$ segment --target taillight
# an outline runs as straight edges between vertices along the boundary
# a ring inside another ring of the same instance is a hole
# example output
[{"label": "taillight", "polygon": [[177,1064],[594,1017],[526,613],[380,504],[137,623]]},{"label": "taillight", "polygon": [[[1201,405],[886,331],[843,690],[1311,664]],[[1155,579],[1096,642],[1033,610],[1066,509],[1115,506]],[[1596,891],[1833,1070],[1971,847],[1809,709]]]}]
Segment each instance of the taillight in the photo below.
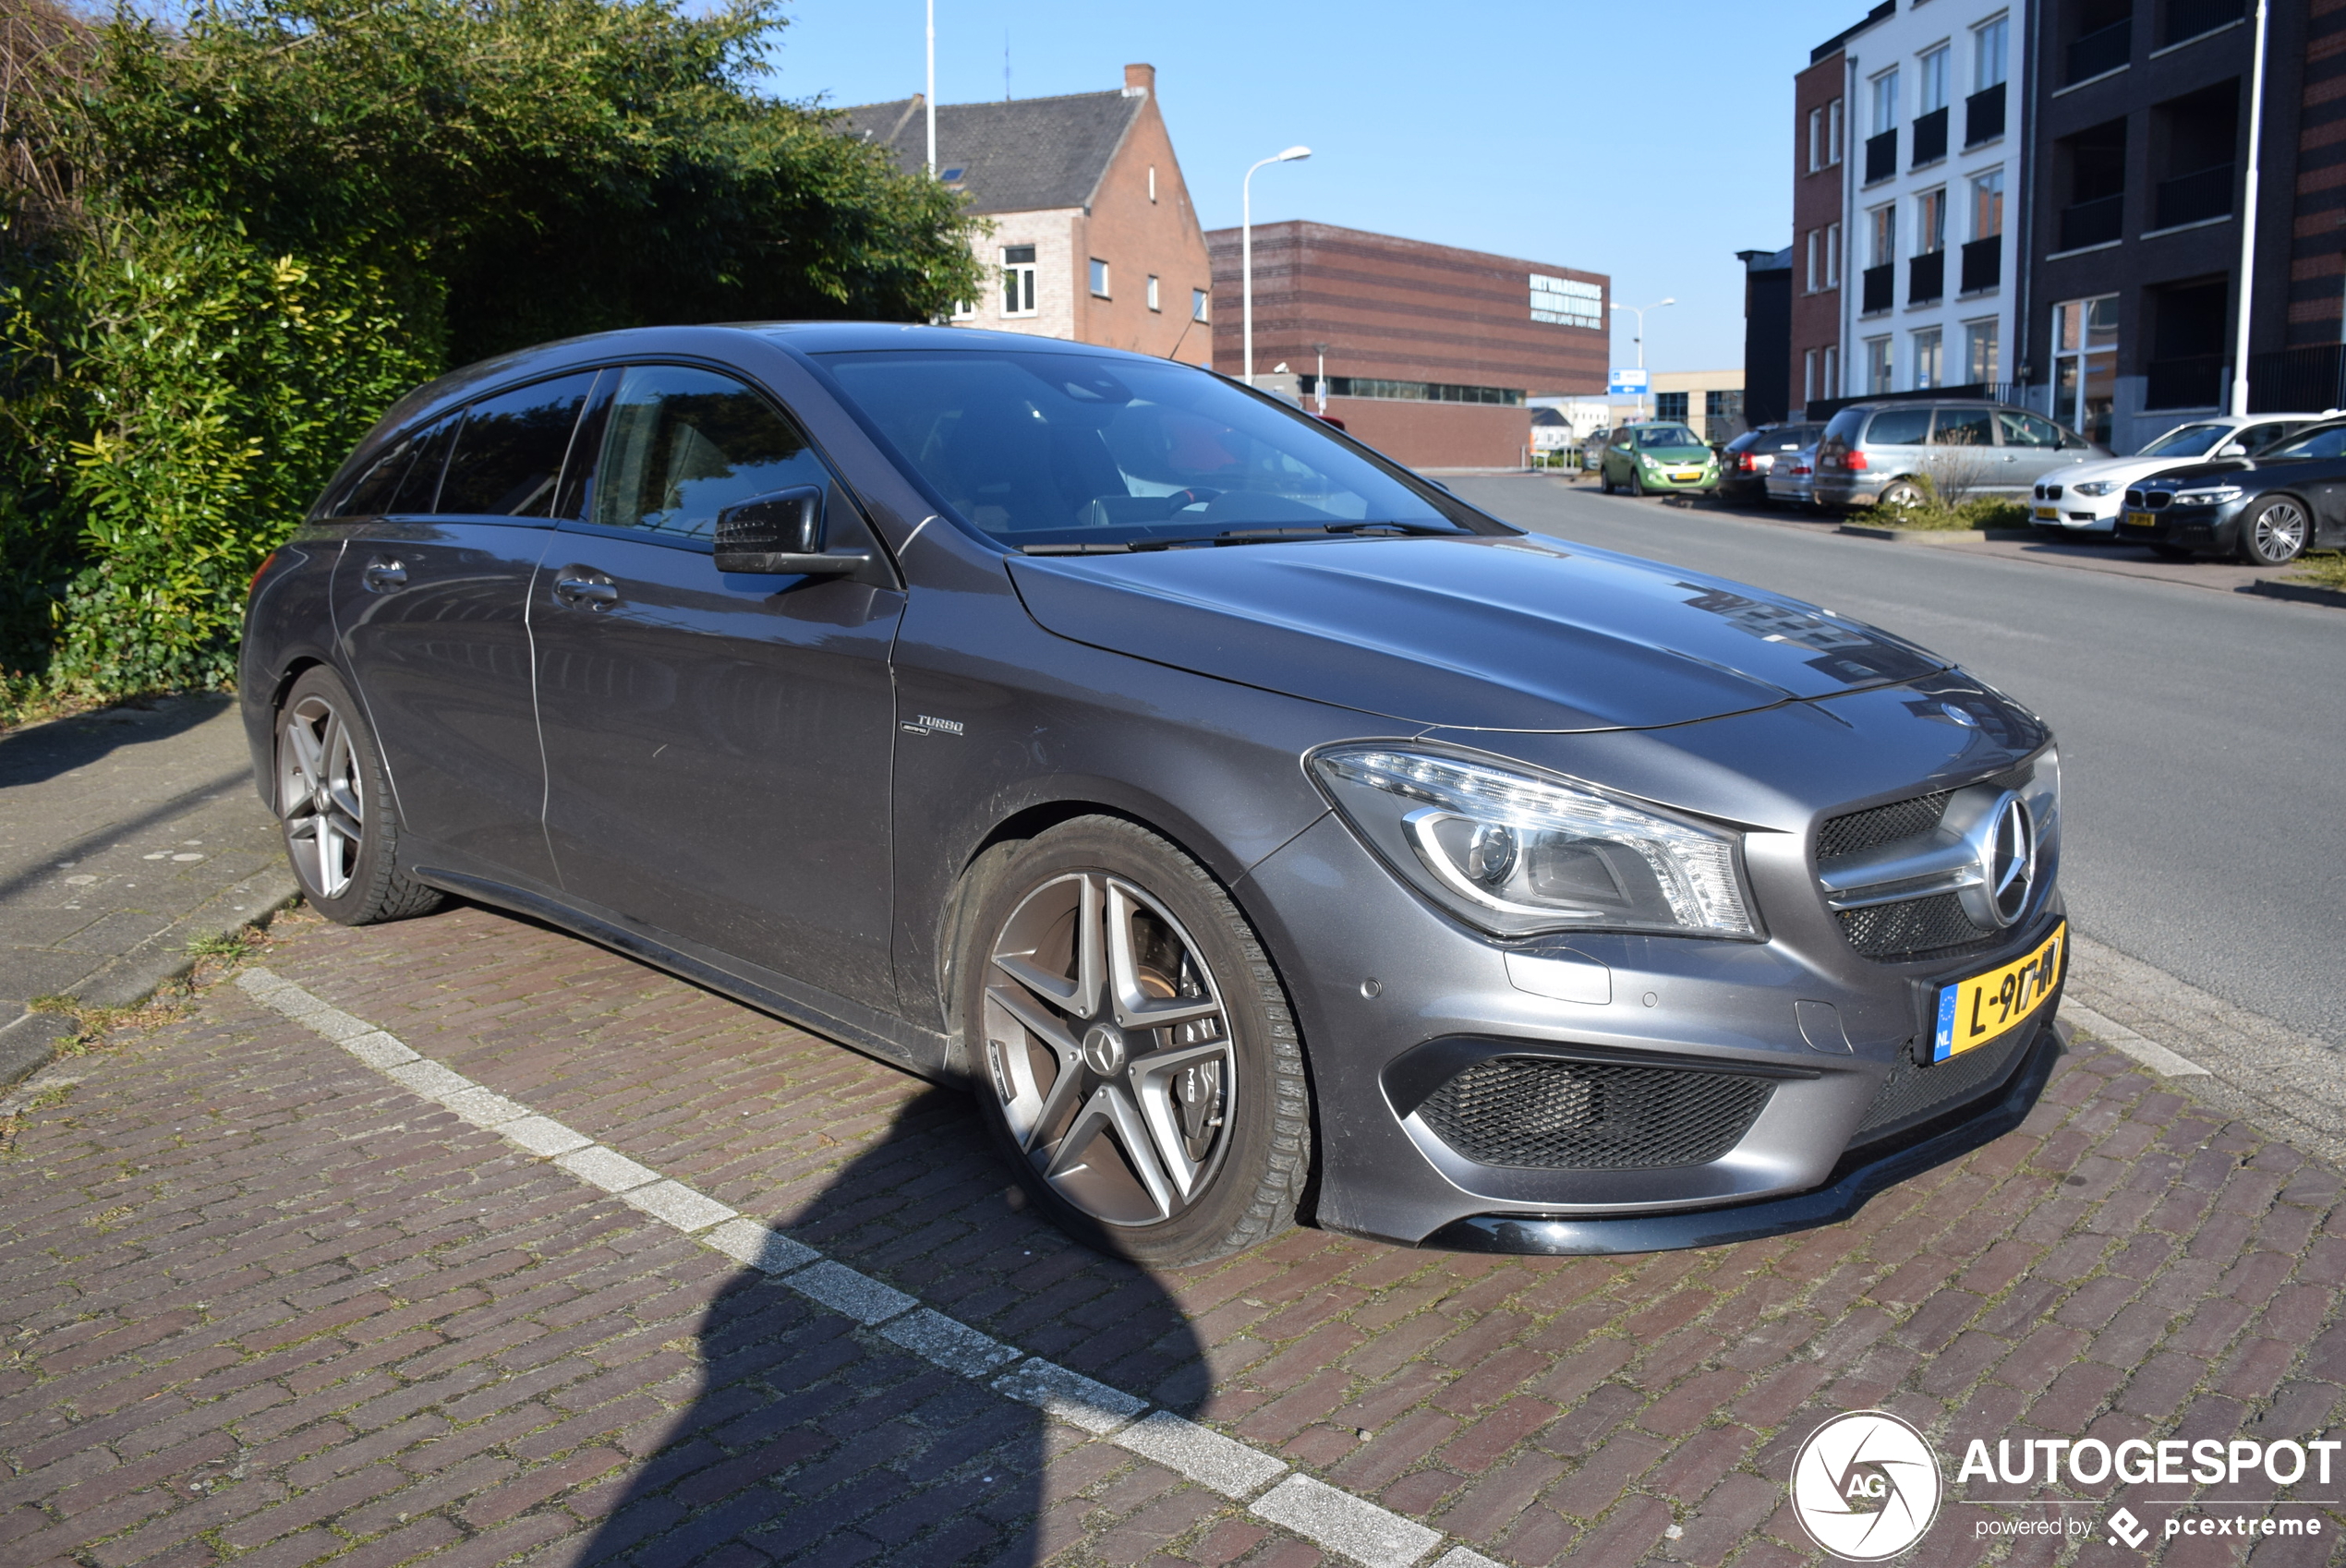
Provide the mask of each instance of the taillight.
[{"label": "taillight", "polygon": [[1738,455],[1738,467],[1740,471],[1748,473],[1756,470],[1756,462],[1750,453],[1745,452]]},{"label": "taillight", "polygon": [[1842,458],[1842,466],[1852,472],[1864,470],[1868,466],[1867,457],[1862,451],[1853,449],[1846,452]]},{"label": "taillight", "polygon": [[1810,464],[1804,460],[1795,459],[1791,471],[1793,476],[1808,476],[1813,473]]},{"label": "taillight", "polygon": [[260,578],[268,570],[277,552],[273,550],[264,557],[248,580],[248,598]]}]

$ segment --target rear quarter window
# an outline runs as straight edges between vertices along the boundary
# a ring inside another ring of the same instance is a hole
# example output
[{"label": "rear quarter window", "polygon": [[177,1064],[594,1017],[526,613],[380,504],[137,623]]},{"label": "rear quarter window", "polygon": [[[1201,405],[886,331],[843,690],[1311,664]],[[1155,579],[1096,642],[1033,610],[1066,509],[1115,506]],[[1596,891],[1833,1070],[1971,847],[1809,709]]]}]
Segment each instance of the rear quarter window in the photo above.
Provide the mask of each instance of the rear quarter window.
[{"label": "rear quarter window", "polygon": [[1871,446],[1893,445],[1922,445],[1928,441],[1931,422],[1931,409],[1926,405],[1917,408],[1886,410],[1875,414],[1867,430],[1864,445]]}]

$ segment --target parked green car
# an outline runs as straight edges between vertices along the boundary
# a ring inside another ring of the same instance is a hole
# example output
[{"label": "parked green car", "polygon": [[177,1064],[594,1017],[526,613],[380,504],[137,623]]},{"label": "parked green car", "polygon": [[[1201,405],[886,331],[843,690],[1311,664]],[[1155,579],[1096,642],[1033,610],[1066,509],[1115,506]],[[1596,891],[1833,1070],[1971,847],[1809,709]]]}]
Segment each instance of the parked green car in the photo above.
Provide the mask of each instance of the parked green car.
[{"label": "parked green car", "polygon": [[1720,475],[1714,452],[1686,425],[1678,422],[1646,422],[1622,426],[1612,432],[1600,463],[1601,488],[1607,495],[1624,488],[1633,496],[1669,491],[1714,491]]}]

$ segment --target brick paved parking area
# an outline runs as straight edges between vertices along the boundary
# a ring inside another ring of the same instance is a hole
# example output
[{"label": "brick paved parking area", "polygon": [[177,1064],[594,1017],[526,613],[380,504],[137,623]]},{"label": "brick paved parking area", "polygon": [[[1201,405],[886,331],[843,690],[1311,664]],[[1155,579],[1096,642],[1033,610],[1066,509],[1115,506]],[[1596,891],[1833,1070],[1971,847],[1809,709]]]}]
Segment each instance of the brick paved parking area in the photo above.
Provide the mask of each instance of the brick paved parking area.
[{"label": "brick paved parking area", "polygon": [[[359,932],[294,915],[277,926],[268,969],[463,1075],[1007,1343],[1180,1414],[1431,1529],[1389,1562],[1766,1564],[1819,1559],[1786,1503],[1794,1451],[1828,1415],[1879,1405],[1921,1427],[1948,1463],[1947,1503],[1909,1562],[2328,1562],[2346,1520],[2346,1478],[2126,1486],[1957,1481],[1967,1440],[2324,1438],[2346,1394],[2346,1221],[2336,1171],[2195,1104],[2122,1056],[2079,1040],[2024,1130],[1874,1201],[1849,1225],[1730,1248],[1615,1260],[1515,1260],[1409,1251],[1302,1230],[1216,1266],[1155,1275],[1086,1252],[1017,1208],[966,1101],[565,935],[476,908]],[[543,1564],[1343,1563],[1352,1561],[1171,1468],[949,1370],[421,1097],[233,984],[212,985],[180,1021],[58,1065],[0,1116],[0,1564]],[[2320,1537],[2165,1536],[2170,1518],[2319,1518]],[[2135,1551],[2101,1527],[2120,1502],[2153,1529]],[[1999,1523],[2074,1519],[2069,1538],[1991,1533]]]}]

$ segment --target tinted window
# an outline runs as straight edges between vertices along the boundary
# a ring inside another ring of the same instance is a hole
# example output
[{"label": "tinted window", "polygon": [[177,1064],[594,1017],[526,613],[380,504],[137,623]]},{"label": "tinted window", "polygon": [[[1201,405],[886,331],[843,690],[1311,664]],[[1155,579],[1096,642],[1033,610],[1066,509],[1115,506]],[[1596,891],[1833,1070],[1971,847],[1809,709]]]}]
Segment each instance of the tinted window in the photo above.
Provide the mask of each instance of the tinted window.
[{"label": "tinted window", "polygon": [[419,439],[412,433],[392,443],[346,490],[341,500],[330,506],[326,514],[335,516],[370,516],[390,511],[390,503],[415,460]]},{"label": "tinted window", "polygon": [[2180,428],[2164,435],[2143,448],[2137,456],[2195,456],[2205,454],[2230,434],[2228,426],[2198,424]]},{"label": "tinted window", "polygon": [[1994,441],[1989,410],[1982,408],[1941,408],[1938,412],[1932,438],[1934,445],[1990,446]]},{"label": "tinted window", "polygon": [[1375,522],[1445,525],[1445,512],[1316,422],[1295,416],[1203,371],[1166,362],[1039,352],[955,350],[842,354],[825,356],[846,392],[954,512],[977,529],[1023,545],[1200,537],[1240,527]]},{"label": "tinted window", "polygon": [[2346,424],[2321,428],[2303,436],[2279,444],[2264,455],[2286,458],[2336,458],[2346,454]]},{"label": "tinted window", "polygon": [[1636,435],[1639,448],[1679,448],[1700,447],[1707,445],[1687,427],[1678,425],[1666,425],[1640,428]]},{"label": "tinted window", "polygon": [[2006,446],[2029,447],[2050,450],[2058,448],[2062,443],[2062,431],[2049,421],[2033,415],[2010,411],[2000,411],[1996,416]]},{"label": "tinted window", "polygon": [[426,513],[433,512],[445,463],[462,416],[457,414],[443,418],[417,439],[417,456],[403,477],[388,511],[399,513]]},{"label": "tinted window", "polygon": [[523,387],[477,403],[467,410],[444,476],[436,510],[444,513],[546,517],[551,514],[553,498],[577,416],[595,378],[591,371]]},{"label": "tinted window", "polygon": [[1770,444],[1784,452],[1796,452],[1817,441],[1821,432],[1821,427],[1810,425],[1786,428],[1771,433],[1768,439]]},{"label": "tinted window", "polygon": [[760,394],[731,378],[687,367],[629,367],[623,372],[611,407],[586,520],[604,525],[635,528],[669,537],[710,538],[720,512],[749,498],[800,485],[828,486],[828,473],[796,427]]},{"label": "tinted window", "polygon": [[2263,447],[2284,438],[2298,427],[2284,423],[2254,425],[2243,430],[2236,439],[2246,452],[2254,453]]},{"label": "tinted window", "polygon": [[1866,435],[1866,445],[1918,445],[1927,442],[1931,418],[1931,409],[1925,407],[1884,411],[1875,415]]}]

